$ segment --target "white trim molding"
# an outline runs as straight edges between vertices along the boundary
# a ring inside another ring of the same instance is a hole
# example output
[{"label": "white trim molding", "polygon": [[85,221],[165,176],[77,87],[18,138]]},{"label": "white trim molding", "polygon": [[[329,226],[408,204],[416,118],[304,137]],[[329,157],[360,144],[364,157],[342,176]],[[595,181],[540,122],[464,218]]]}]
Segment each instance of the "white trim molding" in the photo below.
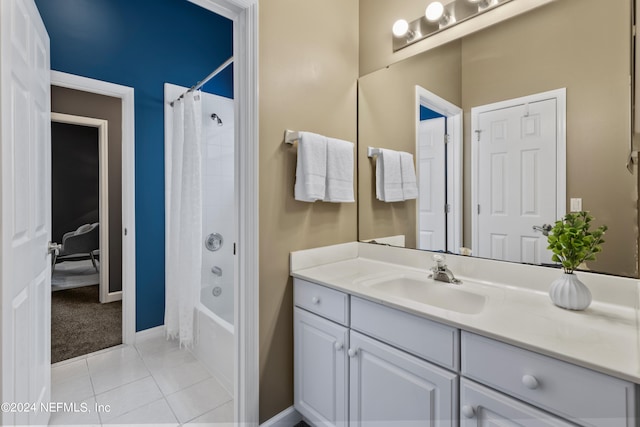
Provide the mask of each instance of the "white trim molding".
[{"label": "white trim molding", "polygon": [[268,420],[260,425],[260,427],[291,427],[304,420],[301,414],[297,412],[293,406],[291,406]]},{"label": "white trim molding", "polygon": [[122,226],[122,257],[123,343],[132,345],[135,341],[136,326],[135,321],[135,304],[136,290],[135,273],[136,269],[135,242],[136,237],[135,226],[135,131],[134,92],[133,88],[61,72],[51,70],[51,85],[73,89],[122,99]]},{"label": "white trim molding", "polygon": [[233,20],[234,60],[235,137],[236,174],[236,210],[238,217],[236,233],[238,237],[236,264],[238,273],[235,285],[234,310],[235,341],[234,386],[234,418],[237,426],[258,427],[259,415],[259,286],[259,228],[259,184],[259,162],[258,71],[258,0],[188,0],[195,4]]}]

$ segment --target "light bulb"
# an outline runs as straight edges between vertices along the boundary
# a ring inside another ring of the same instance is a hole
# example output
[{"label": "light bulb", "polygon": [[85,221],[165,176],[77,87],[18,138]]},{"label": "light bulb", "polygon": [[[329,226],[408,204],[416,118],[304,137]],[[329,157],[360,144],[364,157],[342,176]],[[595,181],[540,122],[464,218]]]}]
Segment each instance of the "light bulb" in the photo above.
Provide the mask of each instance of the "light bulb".
[{"label": "light bulb", "polygon": [[427,7],[425,11],[425,16],[427,20],[431,22],[435,22],[439,20],[443,15],[444,11],[444,7],[442,3],[438,1],[430,3]]},{"label": "light bulb", "polygon": [[408,31],[409,27],[409,25],[407,21],[403,19],[400,19],[395,22],[392,28],[393,34],[397,37],[401,37],[405,35]]}]

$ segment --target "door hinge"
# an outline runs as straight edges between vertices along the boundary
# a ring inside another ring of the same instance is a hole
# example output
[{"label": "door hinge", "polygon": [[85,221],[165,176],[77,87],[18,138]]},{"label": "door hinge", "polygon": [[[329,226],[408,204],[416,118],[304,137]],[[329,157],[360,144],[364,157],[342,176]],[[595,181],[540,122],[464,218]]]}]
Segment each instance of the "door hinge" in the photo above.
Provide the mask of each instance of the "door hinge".
[{"label": "door hinge", "polygon": [[445,213],[447,213],[447,214],[451,212],[451,208],[450,204],[445,204]]},{"label": "door hinge", "polygon": [[444,136],[444,141],[445,145],[449,144],[451,139],[450,135],[446,134]]},{"label": "door hinge", "polygon": [[477,142],[480,142],[481,136],[481,134],[482,130],[475,130],[475,132],[477,136]]},{"label": "door hinge", "polygon": [[127,228],[124,228],[124,236],[127,236],[128,232]]},{"label": "door hinge", "polygon": [[236,244],[234,241],[233,246],[233,255],[236,255]]},{"label": "door hinge", "polygon": [[480,213],[481,208],[480,210],[480,204],[478,204],[477,207],[477,214],[481,214]]}]

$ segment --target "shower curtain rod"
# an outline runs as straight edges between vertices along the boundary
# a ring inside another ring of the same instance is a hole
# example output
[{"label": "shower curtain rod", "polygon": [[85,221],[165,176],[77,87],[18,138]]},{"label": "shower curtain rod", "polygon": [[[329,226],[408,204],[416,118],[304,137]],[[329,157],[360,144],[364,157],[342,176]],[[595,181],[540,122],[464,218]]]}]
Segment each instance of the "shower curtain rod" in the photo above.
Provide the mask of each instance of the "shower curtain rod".
[{"label": "shower curtain rod", "polygon": [[182,94],[169,104],[173,106],[175,101],[184,97],[185,94],[199,89],[210,80],[218,74],[234,61],[234,57],[232,56],[216,69],[202,80],[197,83],[186,91],[186,92]]}]

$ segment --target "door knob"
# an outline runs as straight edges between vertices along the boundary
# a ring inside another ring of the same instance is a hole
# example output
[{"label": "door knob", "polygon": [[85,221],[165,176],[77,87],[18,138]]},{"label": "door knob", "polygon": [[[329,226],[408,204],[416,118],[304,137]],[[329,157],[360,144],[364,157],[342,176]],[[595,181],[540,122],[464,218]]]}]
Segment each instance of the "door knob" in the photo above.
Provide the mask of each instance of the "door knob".
[{"label": "door knob", "polygon": [[541,232],[544,236],[548,236],[549,232],[551,231],[553,227],[551,225],[547,224],[542,224],[544,225],[540,226],[535,225],[532,227],[534,231],[536,231]]},{"label": "door knob", "polygon": [[56,256],[59,255],[61,247],[61,245],[50,241],[49,243],[48,241],[47,252],[49,254],[55,254]]},{"label": "door knob", "polygon": [[358,349],[356,348],[352,348],[348,350],[348,356],[352,358],[356,356],[358,352]]},{"label": "door knob", "polygon": [[336,342],[334,345],[334,349],[337,351],[339,351],[343,349],[343,343],[341,342]]}]

